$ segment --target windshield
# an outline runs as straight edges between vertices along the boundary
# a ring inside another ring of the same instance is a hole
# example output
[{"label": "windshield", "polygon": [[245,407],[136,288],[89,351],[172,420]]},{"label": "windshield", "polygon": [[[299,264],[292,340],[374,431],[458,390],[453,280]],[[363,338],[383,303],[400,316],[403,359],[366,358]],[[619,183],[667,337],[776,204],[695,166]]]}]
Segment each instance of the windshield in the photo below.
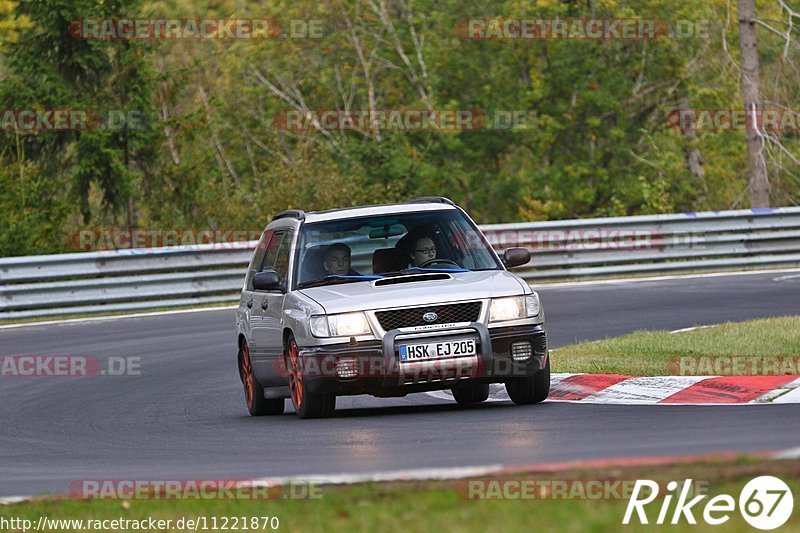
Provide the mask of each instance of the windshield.
[{"label": "windshield", "polygon": [[299,288],[323,284],[369,280],[404,273],[492,270],[503,269],[493,252],[475,226],[459,210],[443,210],[364,217],[306,224],[301,229],[295,278]]}]

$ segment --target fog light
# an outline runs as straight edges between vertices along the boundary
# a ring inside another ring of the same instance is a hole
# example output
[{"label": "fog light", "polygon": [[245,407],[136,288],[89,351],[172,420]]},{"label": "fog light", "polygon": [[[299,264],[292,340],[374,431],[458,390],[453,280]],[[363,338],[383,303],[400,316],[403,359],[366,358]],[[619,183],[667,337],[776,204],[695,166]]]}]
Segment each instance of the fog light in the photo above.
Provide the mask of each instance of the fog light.
[{"label": "fog light", "polygon": [[338,378],[347,379],[356,377],[358,374],[358,360],[355,358],[338,358],[336,365],[336,374]]},{"label": "fog light", "polygon": [[533,353],[533,347],[529,341],[518,341],[511,344],[511,351],[512,359],[517,362],[525,361],[531,357]]}]

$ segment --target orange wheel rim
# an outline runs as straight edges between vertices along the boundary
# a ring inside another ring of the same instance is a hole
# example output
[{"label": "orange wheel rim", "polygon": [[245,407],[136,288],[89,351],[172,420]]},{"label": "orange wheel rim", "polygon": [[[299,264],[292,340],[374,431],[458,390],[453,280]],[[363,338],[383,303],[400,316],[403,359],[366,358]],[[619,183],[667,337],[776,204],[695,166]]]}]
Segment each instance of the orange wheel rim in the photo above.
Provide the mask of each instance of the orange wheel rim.
[{"label": "orange wheel rim", "polygon": [[298,349],[295,342],[291,341],[288,351],[288,373],[289,383],[293,404],[297,409],[301,406],[303,399],[303,381]]},{"label": "orange wheel rim", "polygon": [[243,382],[246,402],[248,406],[252,406],[254,398],[254,386],[251,360],[249,354],[249,346],[245,343],[242,347],[242,364]]}]

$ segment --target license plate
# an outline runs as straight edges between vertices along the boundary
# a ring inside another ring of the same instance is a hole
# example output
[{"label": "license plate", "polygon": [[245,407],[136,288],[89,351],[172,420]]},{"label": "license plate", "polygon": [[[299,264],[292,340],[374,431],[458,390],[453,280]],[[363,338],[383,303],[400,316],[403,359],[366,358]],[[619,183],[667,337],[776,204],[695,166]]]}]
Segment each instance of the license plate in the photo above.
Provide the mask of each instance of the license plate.
[{"label": "license plate", "polygon": [[400,362],[411,362],[452,357],[471,356],[476,354],[476,341],[473,339],[463,339],[450,341],[419,344],[402,344],[399,346]]}]

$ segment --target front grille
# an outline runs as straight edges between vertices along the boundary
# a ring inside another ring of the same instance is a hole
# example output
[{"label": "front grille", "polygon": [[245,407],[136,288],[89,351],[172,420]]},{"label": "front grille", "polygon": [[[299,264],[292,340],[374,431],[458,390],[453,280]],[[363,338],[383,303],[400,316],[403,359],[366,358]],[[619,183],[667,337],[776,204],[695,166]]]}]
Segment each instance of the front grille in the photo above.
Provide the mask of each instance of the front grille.
[{"label": "front grille", "polygon": [[[471,302],[459,304],[431,306],[376,312],[376,316],[382,328],[386,331],[398,328],[461,322],[473,322],[478,320],[481,309],[481,302]],[[422,316],[430,312],[437,313],[437,319],[431,322],[424,321]]]}]

